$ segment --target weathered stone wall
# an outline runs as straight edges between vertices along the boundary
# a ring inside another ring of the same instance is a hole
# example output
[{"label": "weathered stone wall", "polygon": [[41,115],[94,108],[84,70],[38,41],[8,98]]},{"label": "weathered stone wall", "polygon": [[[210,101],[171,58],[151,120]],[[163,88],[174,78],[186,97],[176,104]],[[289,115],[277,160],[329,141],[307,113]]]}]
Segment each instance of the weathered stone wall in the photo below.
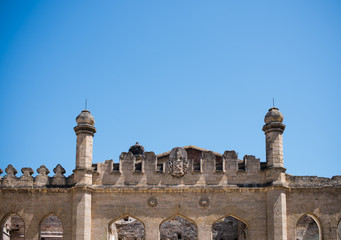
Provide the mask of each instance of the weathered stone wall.
[{"label": "weathered stone wall", "polygon": [[[158,187],[154,186],[124,186],[120,187],[102,186],[95,186],[88,189],[91,193],[91,209],[92,213],[91,222],[91,239],[107,239],[109,224],[114,221],[128,215],[137,219],[145,225],[145,239],[160,239],[159,227],[161,223],[175,216],[182,216],[191,220],[196,224],[198,231],[198,239],[212,239],[212,225],[218,220],[226,216],[235,216],[247,223],[249,239],[267,239],[267,203],[267,196],[274,187],[228,187],[216,186],[196,187],[183,185],[179,186]],[[73,207],[72,199],[78,188],[52,188],[38,189],[0,188],[0,219],[4,220],[9,213],[16,213],[22,218],[25,224],[25,238],[30,239],[38,239],[40,222],[48,215],[52,213],[59,217],[63,224],[64,239],[72,239],[73,215],[78,214]],[[338,223],[341,218],[341,187],[334,186],[327,188],[295,188],[279,187],[286,193],[287,217],[287,239],[295,239],[295,232],[297,223],[302,216],[308,213],[316,217],[323,239],[337,240]],[[150,204],[150,199],[156,200],[157,204]]]},{"label": "weathered stone wall", "polygon": [[248,230],[246,224],[239,220],[233,217],[230,216],[219,220],[213,224],[212,230],[213,240],[232,240],[236,239],[241,240],[247,240],[248,238]]},{"label": "weathered stone wall", "polygon": [[[115,168],[112,160],[93,165],[95,170],[86,173],[93,184],[80,184],[75,181],[73,176],[64,176],[65,171],[59,164],[54,170],[54,174],[49,175],[49,170],[42,165],[38,170],[38,175],[33,178],[33,170],[29,168],[22,169],[22,175],[18,176],[13,165],[6,168],[6,174],[0,181],[0,217],[2,225],[8,215],[14,213],[21,217],[25,224],[25,238],[35,240],[39,238],[40,225],[45,217],[51,214],[55,215],[61,220],[63,227],[63,239],[70,240],[84,239],[101,240],[109,238],[109,227],[113,222],[128,216],[134,217],[143,224],[145,230],[144,239],[149,240],[161,239],[160,224],[177,216],[181,216],[196,224],[198,240],[208,240],[214,237],[212,230],[213,224],[225,217],[232,216],[242,220],[247,227],[247,239],[263,240],[268,239],[295,240],[297,223],[302,216],[309,214],[315,217],[322,239],[337,240],[338,226],[341,216],[341,177],[325,178],[285,175],[283,168],[268,168],[254,156],[246,155],[243,159],[239,159],[234,151],[227,151],[221,155],[208,151],[191,148],[188,160],[188,170],[181,178],[170,175],[167,163],[169,155],[165,154],[161,162],[153,152],[146,152],[138,159],[130,153],[121,153],[119,168]],[[200,163],[200,171],[194,171],[192,159]],[[136,171],[135,163],[141,164],[141,170]],[[158,171],[157,164],[164,164],[162,171]],[[222,160],[222,170],[217,168]]]},{"label": "weathered stone wall", "polygon": [[180,216],[177,216],[173,218],[165,221],[160,225],[160,239],[163,240],[176,240],[180,239],[187,240],[197,240],[197,229],[196,225],[192,222]]},{"label": "weathered stone wall", "polygon": [[72,190],[68,189],[55,188],[51,189],[0,189],[0,218],[3,224],[3,222],[9,214],[14,213],[21,217],[25,225],[25,239],[38,240],[40,225],[47,215],[54,214],[61,220],[63,225],[64,239],[71,239],[72,227],[72,215],[73,211],[72,206]]}]

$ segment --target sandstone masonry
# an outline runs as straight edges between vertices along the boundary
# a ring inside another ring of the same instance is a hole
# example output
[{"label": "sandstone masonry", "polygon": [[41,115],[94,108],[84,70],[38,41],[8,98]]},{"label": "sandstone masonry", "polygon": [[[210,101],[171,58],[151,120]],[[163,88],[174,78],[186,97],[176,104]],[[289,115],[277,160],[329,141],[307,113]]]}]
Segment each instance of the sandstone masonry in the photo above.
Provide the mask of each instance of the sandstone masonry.
[{"label": "sandstone masonry", "polygon": [[119,157],[119,164],[110,159],[100,163],[92,163],[93,138],[96,131],[94,118],[88,110],[83,110],[76,119],[77,125],[74,129],[77,137],[76,164],[72,175],[66,177],[64,168],[58,164],[53,170],[53,174],[43,165],[37,169],[38,176],[33,177],[34,170],[28,167],[21,169],[22,175],[17,177],[17,170],[10,164],[5,170],[6,174],[2,177],[0,168],[0,209],[1,239],[38,239],[93,240],[116,239],[138,240],[195,239],[204,240],[237,239],[260,240],[341,240],[341,176],[326,178],[311,176],[294,176],[287,174],[283,164],[283,133],[285,129],[282,115],[276,107],[270,109],[265,117],[264,131],[266,143],[266,162],[262,162],[254,156],[246,155],[240,159],[235,151],[226,151],[222,154],[193,146],[177,147],[168,152],[157,155],[153,152],[145,152],[143,147],[137,143]]}]

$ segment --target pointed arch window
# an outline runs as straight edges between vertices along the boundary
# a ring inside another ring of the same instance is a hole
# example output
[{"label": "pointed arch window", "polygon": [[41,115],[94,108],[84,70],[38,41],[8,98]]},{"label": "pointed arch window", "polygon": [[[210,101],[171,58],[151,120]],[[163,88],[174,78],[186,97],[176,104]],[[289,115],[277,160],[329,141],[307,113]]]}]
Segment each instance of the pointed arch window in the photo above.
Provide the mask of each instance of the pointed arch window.
[{"label": "pointed arch window", "polygon": [[25,226],[24,222],[21,217],[15,214],[10,214],[12,215],[7,216],[3,223],[1,227],[2,231],[0,240],[18,240],[25,239],[25,235],[24,237],[25,231]]},{"label": "pointed arch window", "polygon": [[40,240],[62,240],[63,238],[63,228],[61,220],[55,215],[48,215],[41,224],[40,229]]},{"label": "pointed arch window", "polygon": [[230,216],[224,218],[222,218],[215,222],[212,226],[212,232],[213,240],[248,240],[248,228],[246,224],[242,221],[234,217]]},{"label": "pointed arch window", "polygon": [[307,214],[304,214],[298,221],[296,227],[296,240],[321,240],[321,237],[320,228],[318,224],[317,219],[311,215]]},{"label": "pointed arch window", "polygon": [[140,221],[130,216],[126,216],[122,218],[112,222],[109,225],[108,236],[108,240],[144,240],[145,238],[145,229],[144,224]]},{"label": "pointed arch window", "polygon": [[170,239],[179,240],[197,240],[197,227],[195,223],[183,217],[179,216],[176,216],[172,218],[163,222],[160,226],[159,231],[160,229],[160,240],[166,240]]}]

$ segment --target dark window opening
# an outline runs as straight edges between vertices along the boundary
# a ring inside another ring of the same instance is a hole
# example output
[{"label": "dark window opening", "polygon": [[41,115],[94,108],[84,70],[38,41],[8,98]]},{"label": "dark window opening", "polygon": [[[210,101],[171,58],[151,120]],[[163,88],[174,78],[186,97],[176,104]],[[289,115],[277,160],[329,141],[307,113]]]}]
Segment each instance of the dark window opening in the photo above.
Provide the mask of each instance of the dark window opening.
[{"label": "dark window opening", "polygon": [[196,163],[193,163],[193,171],[196,172],[200,172],[201,170],[200,166],[200,162]]},{"label": "dark window opening", "polygon": [[135,166],[135,171],[140,172],[142,171],[142,162],[138,163],[136,163]]},{"label": "dark window opening", "polygon": [[163,173],[163,163],[159,163],[158,165],[157,163],[157,172],[159,172]]},{"label": "dark window opening", "polygon": [[113,166],[113,171],[118,172],[119,170],[119,163],[114,163]]},{"label": "dark window opening", "polygon": [[216,163],[216,170],[217,172],[222,171],[223,171],[223,164],[221,161],[220,163]]},{"label": "dark window opening", "polygon": [[245,162],[240,162],[242,163],[238,163],[238,170],[241,171],[245,171]]}]

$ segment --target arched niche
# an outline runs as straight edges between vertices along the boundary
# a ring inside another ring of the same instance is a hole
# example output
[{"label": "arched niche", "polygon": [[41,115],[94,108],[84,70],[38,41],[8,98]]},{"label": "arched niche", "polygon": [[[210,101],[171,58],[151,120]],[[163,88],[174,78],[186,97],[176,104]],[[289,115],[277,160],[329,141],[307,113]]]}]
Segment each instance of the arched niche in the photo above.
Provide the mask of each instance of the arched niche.
[{"label": "arched niche", "polygon": [[108,234],[108,240],[144,240],[145,238],[145,228],[143,223],[137,219],[133,217],[129,216],[126,216],[111,222],[109,225]]},{"label": "arched niche", "polygon": [[249,239],[248,236],[248,228],[246,224],[242,221],[232,216],[228,216],[220,219],[213,224],[212,227],[212,234],[213,240],[245,240]]},{"label": "arched niche", "polygon": [[25,231],[25,226],[24,222],[21,217],[15,214],[9,214],[2,222],[1,229],[2,231],[0,240],[16,240],[25,239],[25,235],[24,237]]},{"label": "arched niche", "polygon": [[196,224],[192,221],[185,218],[181,216],[176,216],[162,222],[159,229],[160,233],[160,240],[197,240],[198,233]]},{"label": "arched niche", "polygon": [[296,227],[296,240],[321,240],[321,233],[319,225],[317,219],[313,216],[309,214],[304,214],[298,221]]},{"label": "arched niche", "polygon": [[40,229],[40,240],[62,240],[63,238],[63,226],[61,220],[55,215],[49,215],[41,222]]}]

